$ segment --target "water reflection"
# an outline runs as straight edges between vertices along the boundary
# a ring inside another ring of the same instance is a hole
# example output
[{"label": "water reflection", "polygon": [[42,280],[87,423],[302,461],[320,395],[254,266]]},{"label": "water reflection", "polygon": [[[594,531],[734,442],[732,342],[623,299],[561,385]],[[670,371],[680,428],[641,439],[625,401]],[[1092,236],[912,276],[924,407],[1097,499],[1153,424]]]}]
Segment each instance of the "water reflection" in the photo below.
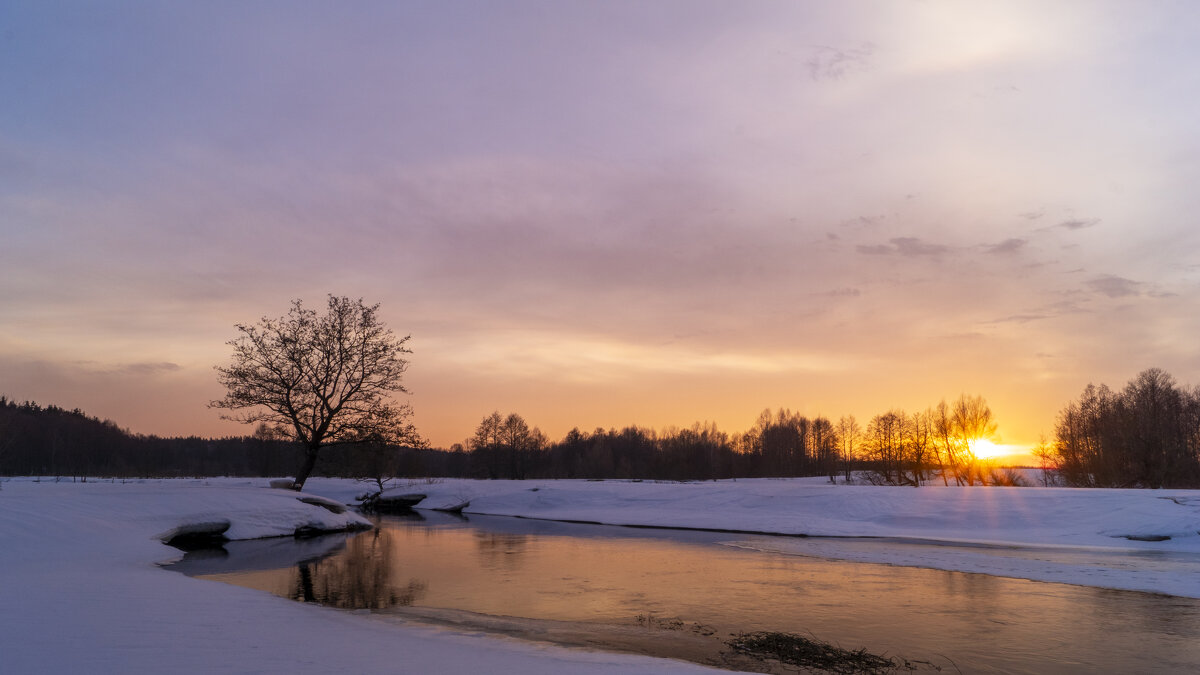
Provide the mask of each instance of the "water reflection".
[{"label": "water reflection", "polygon": [[[846,562],[715,545],[730,536],[713,533],[669,533],[472,516],[470,523],[430,512],[426,521],[383,518],[380,529],[340,540],[279,570],[212,574],[238,566],[239,549],[230,544],[230,559],[193,562],[193,572],[303,600],[350,608],[384,609],[409,606],[543,620],[634,625],[639,615],[651,623],[674,620],[708,626],[721,635],[765,630],[811,635],[846,646],[919,659],[945,655],[966,672],[1200,672],[1200,603],[1196,600],[932,570]],[[289,545],[315,547],[313,542],[284,542]]]},{"label": "water reflection", "polygon": [[419,511],[409,508],[398,508],[388,512],[386,516],[389,519],[395,521],[420,522],[426,521],[425,516]]},{"label": "water reflection", "polygon": [[406,582],[397,582],[399,569],[393,563],[394,534],[388,529],[377,529],[352,538],[338,555],[316,560],[301,561],[293,570],[294,579],[289,597],[298,601],[312,602],[348,609],[385,609],[390,607],[411,605],[426,591],[426,582],[411,578]]},{"label": "water reflection", "polygon": [[218,575],[234,569],[243,574],[258,571],[271,571],[275,574],[303,563],[314,562],[336,554],[343,550],[348,539],[354,535],[341,533],[307,538],[282,537],[253,540],[226,541],[220,549],[203,549],[187,552],[180,560],[165,566],[169,569],[193,576]]},{"label": "water reflection", "polygon": [[520,567],[522,562],[522,557],[529,539],[529,535],[490,532],[479,530],[474,532],[474,537],[481,566],[486,569],[499,570],[514,570]]}]

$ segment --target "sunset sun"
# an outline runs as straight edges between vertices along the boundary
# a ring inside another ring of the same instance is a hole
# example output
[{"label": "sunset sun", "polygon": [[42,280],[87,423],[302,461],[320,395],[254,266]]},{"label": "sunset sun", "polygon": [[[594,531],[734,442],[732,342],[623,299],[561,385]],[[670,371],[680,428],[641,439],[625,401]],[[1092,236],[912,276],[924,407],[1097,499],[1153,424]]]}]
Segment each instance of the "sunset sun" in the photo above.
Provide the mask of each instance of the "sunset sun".
[{"label": "sunset sun", "polygon": [[987,439],[979,439],[971,442],[971,447],[976,457],[980,459],[991,459],[1002,456],[1014,454],[1019,450],[1014,446],[999,444],[993,442]]}]

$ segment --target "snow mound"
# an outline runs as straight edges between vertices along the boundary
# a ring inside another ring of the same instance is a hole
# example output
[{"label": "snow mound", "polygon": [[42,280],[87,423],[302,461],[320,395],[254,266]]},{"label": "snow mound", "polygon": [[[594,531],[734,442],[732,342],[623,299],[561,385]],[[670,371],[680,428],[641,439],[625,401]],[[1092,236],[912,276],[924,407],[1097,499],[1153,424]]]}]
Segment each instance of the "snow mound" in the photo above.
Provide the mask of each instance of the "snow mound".
[{"label": "snow mound", "polygon": [[229,541],[223,534],[231,527],[231,522],[226,519],[194,523],[186,523],[154,536],[165,544],[180,547],[210,542]]}]

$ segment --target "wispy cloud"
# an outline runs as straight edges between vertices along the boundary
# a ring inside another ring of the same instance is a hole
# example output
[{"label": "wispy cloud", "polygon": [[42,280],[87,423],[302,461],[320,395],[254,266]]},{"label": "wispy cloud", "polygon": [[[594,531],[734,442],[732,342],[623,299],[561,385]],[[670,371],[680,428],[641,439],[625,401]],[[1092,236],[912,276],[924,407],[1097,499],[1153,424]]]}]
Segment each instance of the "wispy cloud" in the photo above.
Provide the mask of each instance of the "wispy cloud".
[{"label": "wispy cloud", "polygon": [[927,242],[917,237],[897,237],[889,240],[890,244],[868,245],[860,245],[855,248],[860,253],[870,255],[898,255],[906,257],[936,256],[949,252],[949,247],[939,244]]},{"label": "wispy cloud", "polygon": [[870,59],[875,49],[872,43],[864,43],[856,47],[848,48],[839,48],[828,46],[820,46],[815,48],[807,64],[810,76],[814,80],[839,80],[849,74],[870,69]]},{"label": "wispy cloud", "polygon": [[1059,223],[1054,227],[1070,230],[1078,230],[1092,227],[1101,222],[1100,219],[1069,219]]},{"label": "wispy cloud", "polygon": [[1111,298],[1117,298],[1140,295],[1143,283],[1113,275],[1104,275],[1085,282],[1087,287],[1095,292]]},{"label": "wispy cloud", "polygon": [[906,256],[933,256],[943,254],[949,250],[947,246],[937,244],[929,243],[915,237],[892,238],[891,242],[896,248],[899,254]]},{"label": "wispy cloud", "polygon": [[1052,317],[1044,314],[1017,314],[989,321],[988,323],[994,324],[1011,323],[1023,324],[1047,319]]},{"label": "wispy cloud", "polygon": [[648,345],[582,336],[571,336],[516,330],[495,334],[487,344],[471,340],[459,345],[445,357],[447,361],[477,373],[499,377],[558,377],[580,382],[609,382],[627,380],[649,373],[664,374],[691,374],[721,371],[760,374],[840,372],[857,365],[857,361],[848,355],[805,351],[771,352],[757,353],[728,350],[703,351],[678,345]]},{"label": "wispy cloud", "polygon": [[849,298],[861,296],[861,290],[857,288],[848,287],[846,288],[841,288],[828,291],[821,295],[838,298]]},{"label": "wispy cloud", "polygon": [[879,245],[860,245],[855,248],[859,253],[867,255],[885,255],[895,252],[894,248],[890,246],[881,244]]},{"label": "wispy cloud", "polygon": [[997,244],[991,245],[985,245],[985,251],[990,254],[997,255],[1009,255],[1014,254],[1020,251],[1028,244],[1027,240],[1019,238],[1011,238]]},{"label": "wispy cloud", "polygon": [[170,373],[182,371],[183,367],[175,362],[146,362],[110,363],[94,360],[75,360],[68,363],[61,363],[39,359],[33,359],[29,362],[43,368],[59,368],[63,374],[70,374],[74,376],[113,375],[137,377],[149,377],[164,373]]},{"label": "wispy cloud", "polygon": [[163,373],[169,373],[181,371],[183,367],[178,364],[171,362],[139,362],[135,363],[120,364],[113,369],[113,373],[134,376],[151,376]]},{"label": "wispy cloud", "polygon": [[985,322],[989,324],[1026,324],[1034,322],[1054,319],[1068,315],[1086,313],[1076,300],[1064,300],[1040,306],[1027,311],[1022,311]]}]

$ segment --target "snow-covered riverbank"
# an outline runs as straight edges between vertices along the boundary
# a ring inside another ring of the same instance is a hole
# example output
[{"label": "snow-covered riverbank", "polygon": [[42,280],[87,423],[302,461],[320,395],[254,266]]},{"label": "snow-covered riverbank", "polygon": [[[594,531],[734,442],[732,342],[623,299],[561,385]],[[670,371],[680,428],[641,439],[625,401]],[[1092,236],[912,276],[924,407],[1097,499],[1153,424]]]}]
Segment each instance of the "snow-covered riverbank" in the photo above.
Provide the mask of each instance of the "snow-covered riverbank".
[{"label": "snow-covered riverbank", "polygon": [[[156,536],[189,523],[230,520],[229,537],[250,538],[291,533],[300,527],[345,527],[357,518],[298,501],[295,493],[267,489],[262,479],[60,483],[7,480],[0,491],[0,672],[416,672],[463,673],[496,672],[699,672],[701,667],[677,662],[574,651],[410,625],[396,627],[365,615],[306,606],[247,590],[166,573],[155,565],[179,556]],[[885,542],[840,539],[729,536],[729,545],[799,554],[939,568],[1200,597],[1200,492],[1186,491],[1082,490],[1027,488],[896,488],[824,485],[815,479],[683,483],[556,481],[444,481],[400,486],[401,491],[427,493],[423,506],[436,507],[470,499],[468,512],[641,526],[667,526],[844,537],[887,537]],[[306,492],[349,503],[364,487],[351,481],[313,479]]]},{"label": "snow-covered riverbank", "polygon": [[[980,573],[1037,580],[1200,597],[1200,492],[1184,490],[1133,490],[1038,488],[895,487],[831,485],[819,478],[675,483],[612,481],[452,481],[396,487],[395,491],[427,493],[420,507],[435,507],[470,500],[467,512],[638,526],[695,528],[832,537],[886,538],[881,542],[841,539],[755,538],[750,542],[731,532],[729,544],[786,553]],[[321,483],[321,488],[337,496],[338,485]]]},{"label": "snow-covered riverbank", "polygon": [[360,614],[299,604],[255,591],[194,579],[159,569],[155,563],[178,557],[180,552],[164,545],[154,536],[184,523],[229,518],[231,537],[253,537],[290,532],[303,523],[339,524],[341,517],[317,506],[298,505],[295,494],[263,488],[265,481],[240,480],[55,483],[7,480],[0,491],[0,673],[53,673],[461,673],[516,672],[536,674],[581,673],[686,673],[713,672],[692,664],[622,655],[580,651],[411,625],[397,626]]}]

